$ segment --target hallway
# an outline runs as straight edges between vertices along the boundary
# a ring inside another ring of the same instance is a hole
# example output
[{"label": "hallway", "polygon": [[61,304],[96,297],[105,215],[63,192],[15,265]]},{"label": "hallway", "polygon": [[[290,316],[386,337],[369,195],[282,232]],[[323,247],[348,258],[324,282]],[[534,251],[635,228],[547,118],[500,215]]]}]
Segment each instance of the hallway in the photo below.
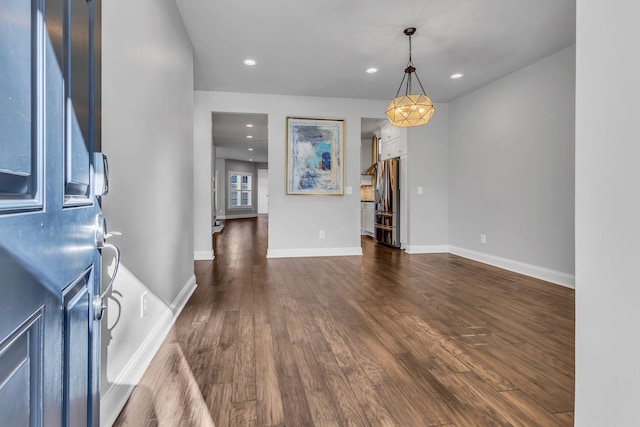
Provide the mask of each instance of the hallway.
[{"label": "hallway", "polygon": [[575,291],[448,254],[412,255],[378,245],[371,238],[363,237],[363,257],[267,259],[267,216],[256,219],[227,220],[223,232],[215,235],[215,260],[194,263],[198,287],[118,419],[115,426],[366,426],[573,426]]}]

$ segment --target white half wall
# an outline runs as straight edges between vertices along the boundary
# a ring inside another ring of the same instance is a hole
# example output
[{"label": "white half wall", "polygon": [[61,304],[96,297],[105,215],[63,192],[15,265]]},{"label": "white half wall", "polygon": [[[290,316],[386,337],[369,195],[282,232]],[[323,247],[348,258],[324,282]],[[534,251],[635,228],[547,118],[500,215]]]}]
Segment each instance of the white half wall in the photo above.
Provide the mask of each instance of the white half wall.
[{"label": "white half wall", "polygon": [[[562,275],[574,275],[574,246],[575,46],[572,46],[449,103],[449,246],[546,269]],[[481,243],[480,234],[486,235],[486,244]]]},{"label": "white half wall", "polygon": [[[194,231],[195,251],[211,250],[210,214],[211,150],[211,112],[268,113],[269,163],[269,253],[281,254],[291,250],[338,250],[352,251],[360,246],[360,201],[359,197],[360,177],[360,125],[362,117],[379,117],[389,101],[381,101],[238,93],[196,91],[194,97],[194,186],[195,190],[194,205],[195,226]],[[353,188],[351,195],[319,197],[309,196],[290,196],[285,195],[286,131],[286,120],[288,116],[299,117],[346,119],[345,158],[345,185]],[[325,239],[319,239],[319,230],[325,230]]]},{"label": "white half wall", "polygon": [[[193,274],[193,173],[193,57],[192,48],[174,0],[102,1],[102,150],[109,157],[110,175],[110,193],[103,198],[103,211],[111,230],[119,230],[123,234],[110,240],[121,248],[122,263],[103,323],[103,359],[101,379],[101,395],[117,386],[128,387],[138,381],[136,375],[123,376],[123,372],[142,372],[155,351],[155,343],[146,346],[140,355],[141,343],[162,339],[167,328],[158,329],[158,325],[172,322],[195,285]],[[140,313],[141,297],[145,292],[148,303],[148,312],[143,318]],[[120,411],[115,405],[110,407],[112,411]]]},{"label": "white half wall", "polygon": [[582,427],[619,426],[640,426],[640,371],[637,366],[640,355],[640,342],[638,338],[640,290],[640,178],[640,135],[638,100],[640,96],[640,58],[638,51],[640,3],[635,0],[604,2],[596,0],[579,0],[577,4],[576,159],[576,370],[575,425]]}]

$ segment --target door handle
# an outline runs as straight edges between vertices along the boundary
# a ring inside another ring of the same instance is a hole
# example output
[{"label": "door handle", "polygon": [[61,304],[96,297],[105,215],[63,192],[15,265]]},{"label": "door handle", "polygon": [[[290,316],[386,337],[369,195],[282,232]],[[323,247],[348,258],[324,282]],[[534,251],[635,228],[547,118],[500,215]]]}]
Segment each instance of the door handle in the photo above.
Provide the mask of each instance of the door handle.
[{"label": "door handle", "polygon": [[96,320],[101,320],[103,316],[104,311],[106,308],[105,297],[110,290],[113,286],[120,262],[120,252],[119,248],[115,245],[110,243],[104,243],[102,249],[103,250],[107,248],[111,249],[114,254],[115,265],[108,284],[105,288],[100,295],[95,295],[93,303],[94,307],[94,314]]},{"label": "door handle", "polygon": [[121,233],[116,231],[109,233],[107,231],[106,220],[100,215],[98,214],[96,230],[96,247],[102,251],[105,249],[109,249],[113,251],[115,265],[108,284],[100,294],[94,296],[93,301],[94,314],[95,320],[101,320],[106,308],[105,297],[113,286],[120,262],[120,249],[115,245],[105,241],[110,237],[116,235],[121,235]]}]

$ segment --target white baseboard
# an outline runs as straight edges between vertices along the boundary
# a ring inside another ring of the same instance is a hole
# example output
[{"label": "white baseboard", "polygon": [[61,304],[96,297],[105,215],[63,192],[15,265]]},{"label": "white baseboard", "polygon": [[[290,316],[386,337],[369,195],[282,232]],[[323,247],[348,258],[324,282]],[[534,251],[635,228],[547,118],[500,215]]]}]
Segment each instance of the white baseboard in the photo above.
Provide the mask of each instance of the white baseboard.
[{"label": "white baseboard", "polygon": [[449,252],[456,255],[508,270],[550,282],[559,285],[570,288],[575,289],[575,275],[572,275],[557,271],[500,257],[453,246],[449,246]]},{"label": "white baseboard", "polygon": [[213,260],[214,258],[214,254],[213,250],[209,250],[207,251],[194,251],[194,260]]},{"label": "white baseboard", "polygon": [[362,247],[346,247],[344,248],[312,248],[290,249],[268,249],[266,257],[269,258],[284,258],[307,257],[317,257],[340,256],[362,256]]},{"label": "white baseboard", "polygon": [[240,213],[236,214],[226,215],[225,219],[236,219],[253,218],[257,218],[258,214],[256,213]]},{"label": "white baseboard", "polygon": [[149,333],[147,337],[140,345],[125,367],[101,398],[101,426],[106,427],[112,426],[139,381],[163,342],[180,313],[197,287],[195,275],[192,275],[171,304],[158,320],[154,327]]},{"label": "white baseboard", "polygon": [[409,254],[419,254],[440,253],[449,253],[449,245],[407,245],[405,248],[405,252]]}]

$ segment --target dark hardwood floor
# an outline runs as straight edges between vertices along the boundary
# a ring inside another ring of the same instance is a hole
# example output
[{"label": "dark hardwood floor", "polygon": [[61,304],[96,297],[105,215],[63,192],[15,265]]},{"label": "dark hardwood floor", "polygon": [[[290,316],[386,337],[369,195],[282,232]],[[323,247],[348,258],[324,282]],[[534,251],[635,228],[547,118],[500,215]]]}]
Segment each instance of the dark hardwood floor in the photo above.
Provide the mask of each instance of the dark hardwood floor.
[{"label": "dark hardwood floor", "polygon": [[215,261],[194,263],[198,287],[116,422],[117,426],[540,426],[571,426],[573,422],[574,382],[574,291],[449,254],[410,255],[375,244],[372,238],[362,238],[364,257],[266,259],[267,218],[226,221],[224,231],[215,237]]}]

